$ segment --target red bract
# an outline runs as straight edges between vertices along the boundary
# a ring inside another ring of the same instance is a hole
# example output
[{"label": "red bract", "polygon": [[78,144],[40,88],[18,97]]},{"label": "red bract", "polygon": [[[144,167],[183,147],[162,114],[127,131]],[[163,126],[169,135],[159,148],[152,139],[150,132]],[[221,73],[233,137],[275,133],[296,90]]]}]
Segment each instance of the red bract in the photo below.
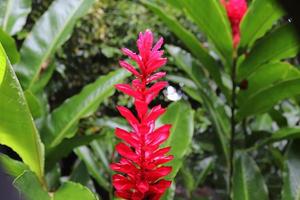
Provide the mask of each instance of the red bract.
[{"label": "red bract", "polygon": [[229,20],[230,20],[232,30],[233,42],[235,48],[236,48],[240,41],[240,23],[247,10],[247,4],[246,0],[230,0],[226,2],[225,0],[221,0],[222,4],[225,6]]},{"label": "red bract", "polygon": [[120,65],[127,70],[132,73],[135,77],[131,84],[117,84],[116,88],[126,94],[134,98],[134,103],[137,113],[136,117],[127,107],[118,106],[117,108],[122,116],[128,121],[132,129],[130,132],[119,128],[116,129],[115,133],[117,137],[124,141],[116,145],[116,150],[122,157],[118,163],[111,164],[112,169],[120,173],[113,176],[113,184],[116,190],[116,196],[130,200],[158,200],[170,185],[171,181],[164,180],[163,177],[168,175],[173,168],[161,165],[173,159],[173,156],[166,154],[170,151],[170,147],[160,148],[161,144],[168,139],[170,132],[171,125],[164,125],[155,129],[155,120],[166,111],[159,105],[149,109],[149,104],[167,84],[167,82],[159,81],[152,84],[152,82],[157,80],[165,76],[166,72],[160,72],[154,73],[157,69],[161,67],[166,63],[167,59],[162,57],[164,52],[160,49],[163,43],[163,39],[161,37],[153,47],[153,36],[151,31],[147,30],[144,33],[140,33],[137,44],[139,55],[126,48],[122,49],[123,53],[137,63],[139,70],[132,65],[125,61],[120,61]]}]

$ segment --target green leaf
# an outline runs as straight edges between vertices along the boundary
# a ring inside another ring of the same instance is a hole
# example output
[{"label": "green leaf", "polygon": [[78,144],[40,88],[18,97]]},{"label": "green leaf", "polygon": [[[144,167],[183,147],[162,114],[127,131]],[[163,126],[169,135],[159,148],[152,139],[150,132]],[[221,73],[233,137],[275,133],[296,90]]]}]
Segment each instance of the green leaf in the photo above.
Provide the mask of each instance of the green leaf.
[{"label": "green leaf", "polygon": [[[205,70],[200,64],[197,60],[196,60],[189,54],[180,48],[175,46],[170,45],[166,45],[166,48],[170,55],[174,58],[175,64],[183,70],[191,77],[192,77],[193,81],[198,84],[199,87],[207,89],[210,89],[208,83],[208,78]],[[229,89],[225,87],[222,82],[218,82],[218,80],[215,80],[217,84],[223,92],[226,97],[230,96],[229,95]],[[221,78],[221,74],[219,70],[219,75]]]},{"label": "green leaf", "polygon": [[77,147],[89,144],[91,142],[104,136],[100,135],[80,135],[69,139],[64,139],[60,144],[49,150],[49,152],[46,152],[46,169],[47,171],[51,169],[59,160],[67,156],[70,152]]},{"label": "green leaf", "polygon": [[[7,59],[6,65],[6,69],[4,78],[1,86],[0,87],[0,114],[0,143],[4,145],[8,146],[17,152],[24,162],[28,165],[30,169],[36,173],[40,180],[42,180],[44,168],[44,149],[43,145],[40,140],[39,136],[23,93],[21,87],[11,66]],[[6,56],[3,49],[0,44],[0,60],[7,57]],[[5,68],[5,66],[1,65],[0,68]]]},{"label": "green leaf", "polygon": [[0,42],[2,43],[3,47],[4,48],[11,63],[14,64],[18,62],[20,58],[20,56],[16,46],[15,40],[9,35],[0,28]]},{"label": "green leaf", "polygon": [[238,95],[238,102],[241,104],[247,101],[249,97],[250,97],[256,93],[264,89],[282,81],[284,81],[295,78],[300,77],[300,71],[295,67],[288,63],[284,62],[278,62],[274,63],[270,63],[263,65],[262,65],[253,73],[249,76],[247,80],[248,82],[248,88],[244,90],[240,90],[239,94]]},{"label": "green leaf", "polygon": [[11,35],[13,35],[20,31],[22,29],[26,22],[27,17],[31,10],[31,6],[32,2],[31,0],[3,0],[0,4],[0,26],[3,30]]},{"label": "green leaf", "polygon": [[7,63],[6,62],[6,58],[3,47],[2,46],[0,41],[0,87],[2,83],[5,75]]},{"label": "green leaf", "polygon": [[142,1],[146,6],[158,16],[161,18],[161,19],[168,27],[183,43],[189,50],[198,60],[209,72],[219,87],[223,90],[224,88],[223,82],[222,82],[220,70],[221,68],[220,66],[213,57],[209,55],[208,50],[204,48],[200,42],[196,37],[196,36],[186,29],[179,23],[178,24],[178,20],[172,17],[161,8],[155,4],[151,3],[148,1]]},{"label": "green leaf", "polygon": [[285,127],[287,128],[283,128],[279,130],[272,134],[271,139],[270,137],[271,141],[277,141],[287,139],[291,139],[300,138],[300,127]]},{"label": "green leaf", "polygon": [[59,144],[64,138],[68,138],[73,137],[77,130],[78,123],[80,119],[86,117],[95,112],[99,105],[103,101],[114,93],[114,85],[121,82],[129,74],[122,69],[120,69],[101,77],[94,82],[84,87],[80,93],[68,99],[60,106],[54,110],[48,118],[46,125],[45,132],[43,139],[44,143],[51,148]]},{"label": "green leaf", "polygon": [[171,155],[175,156],[173,160],[167,164],[173,168],[171,174],[168,175],[168,178],[173,179],[176,175],[182,164],[183,158],[186,155],[187,151],[190,147],[193,134],[194,130],[194,126],[193,121],[194,113],[190,106],[183,102],[179,101],[170,105],[167,109],[166,113],[161,117],[159,118],[158,123],[161,124],[172,124],[171,133],[168,140],[164,144],[164,146],[171,146],[170,156]]},{"label": "green leaf", "polygon": [[194,81],[197,86],[197,89],[185,88],[185,91],[194,99],[200,103],[202,103],[208,112],[211,119],[218,135],[222,148],[226,161],[229,162],[229,140],[230,136],[229,121],[224,109],[224,104],[220,103],[219,99],[212,90],[208,83],[208,80],[203,70],[192,57],[187,54],[183,54],[185,52],[176,47],[168,46],[167,45],[167,49],[172,56],[174,57],[176,65],[181,69],[185,71],[188,76]]},{"label": "green leaf", "polygon": [[31,113],[33,117],[33,118],[37,118],[41,116],[42,116],[43,112],[43,108],[38,98],[34,95],[33,95],[31,91],[28,90],[24,92],[25,97],[29,107]]},{"label": "green leaf", "polygon": [[263,113],[267,111],[275,105],[275,104],[284,99],[295,96],[299,94],[300,94],[300,78],[293,78],[295,79],[284,80],[278,83],[276,83],[270,86],[263,89],[247,98],[247,101],[243,102],[243,104],[241,104],[240,109],[237,114],[238,119],[242,119],[247,116]]},{"label": "green leaf", "polygon": [[300,162],[299,151],[300,151],[299,147],[300,143],[299,140],[293,142],[291,146],[289,148],[286,157],[285,165],[285,169],[283,175],[283,185],[282,196],[282,200],[299,200],[300,198],[300,181],[299,183],[300,177]]},{"label": "green leaf", "polygon": [[241,80],[247,77],[263,64],[272,61],[278,61],[286,58],[290,58],[295,56],[299,51],[299,46],[300,44],[294,29],[291,24],[287,24],[280,27],[264,37],[256,43],[248,55],[247,55],[245,60],[241,64],[238,69],[238,79]]},{"label": "green leaf", "polygon": [[53,200],[77,200],[75,199],[82,200],[97,200],[97,197],[87,188],[80,184],[72,182],[65,182],[54,195]]},{"label": "green leaf", "polygon": [[74,26],[78,19],[84,15],[92,5],[95,0],[74,0],[70,1],[60,0],[55,0],[48,9],[43,15],[36,23],[33,28],[24,42],[22,47],[20,51],[21,53],[21,62],[17,65],[15,67],[17,74],[24,89],[31,89],[35,83],[39,78],[42,68],[47,67],[47,64],[55,52],[70,36],[72,32]]},{"label": "green leaf", "polygon": [[201,31],[206,34],[206,35],[212,42],[220,56],[224,62],[226,66],[231,66],[232,62],[233,54],[233,46],[231,30],[229,21],[224,8],[221,4],[219,0],[186,0],[181,2],[184,7],[190,15],[195,23],[196,23]]},{"label": "green leaf", "polygon": [[233,200],[252,200],[256,199],[263,200],[267,200],[268,198],[268,192],[267,187],[258,167],[253,159],[249,156],[245,154],[241,154],[235,158],[234,164],[233,185]]},{"label": "green leaf", "polygon": [[29,170],[28,166],[23,163],[20,161],[15,160],[4,154],[0,154],[0,163],[3,168],[4,168],[6,173],[15,178],[22,174],[24,171],[28,171]]},{"label": "green leaf", "polygon": [[241,40],[239,46],[244,48],[245,47],[252,46],[253,43],[258,39],[263,36],[270,29],[271,29],[274,24],[283,14],[283,12],[277,4],[277,1],[273,0],[254,0],[250,5],[247,12],[242,21],[240,26],[241,30]]},{"label": "green leaf", "polygon": [[96,180],[98,184],[108,191],[110,190],[110,187],[108,182],[99,172],[99,166],[98,166],[96,161],[90,150],[87,147],[83,146],[84,147],[80,147],[74,150],[76,154],[85,164],[87,168],[90,175]]},{"label": "green leaf", "polygon": [[38,179],[34,173],[30,171],[25,171],[24,173],[17,177],[14,181],[14,185],[17,187],[21,194],[20,196],[23,197],[23,196],[26,197],[21,199],[32,200],[50,200],[50,198],[47,192],[43,189],[38,180]]}]

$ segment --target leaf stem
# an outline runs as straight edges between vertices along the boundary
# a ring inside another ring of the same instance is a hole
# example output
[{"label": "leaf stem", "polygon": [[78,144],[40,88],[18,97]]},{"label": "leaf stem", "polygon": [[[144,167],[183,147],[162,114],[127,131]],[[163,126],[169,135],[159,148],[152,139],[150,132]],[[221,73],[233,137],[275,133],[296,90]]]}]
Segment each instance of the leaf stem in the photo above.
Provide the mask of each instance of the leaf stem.
[{"label": "leaf stem", "polygon": [[237,87],[236,78],[236,68],[237,63],[236,56],[233,61],[233,63],[231,75],[232,86],[231,105],[231,127],[230,146],[230,155],[229,160],[230,158],[229,169],[229,175],[228,179],[229,185],[229,199],[231,199],[231,193],[233,182],[232,178],[234,169],[233,170],[234,160],[234,141],[236,133],[236,128],[235,130],[236,122],[235,114],[236,106],[236,91]]}]

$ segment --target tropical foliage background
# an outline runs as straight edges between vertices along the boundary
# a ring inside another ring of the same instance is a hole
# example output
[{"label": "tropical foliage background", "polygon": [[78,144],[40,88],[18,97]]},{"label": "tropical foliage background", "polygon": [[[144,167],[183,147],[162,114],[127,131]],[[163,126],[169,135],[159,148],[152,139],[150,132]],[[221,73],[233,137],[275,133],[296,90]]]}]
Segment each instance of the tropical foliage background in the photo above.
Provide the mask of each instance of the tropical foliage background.
[{"label": "tropical foliage background", "polygon": [[300,92],[299,49],[299,42],[293,26],[293,21],[274,0],[248,0],[248,10],[241,23],[241,41],[237,48],[233,48],[230,24],[223,6],[218,0],[33,0],[1,0],[0,5],[0,102],[0,160],[8,175],[12,177],[14,185],[23,197],[29,200],[68,199],[115,199],[111,179],[112,173],[109,164],[119,158],[113,147],[118,141],[114,135],[114,128],[127,126],[114,107],[118,104],[132,107],[133,100],[115,91],[114,84],[124,82],[129,75],[118,67],[121,47],[134,47],[137,34],[149,28],[158,36],[166,38],[164,47],[169,61],[165,69],[168,73],[166,79],[170,84],[157,101],[168,108],[166,114],[159,119],[160,123],[173,123],[172,133],[166,144],[172,147],[171,153],[176,157],[170,164],[174,170],[168,178],[175,181],[162,199],[209,199],[260,200],[269,199],[300,200],[300,156],[299,152],[300,122],[299,96]]}]

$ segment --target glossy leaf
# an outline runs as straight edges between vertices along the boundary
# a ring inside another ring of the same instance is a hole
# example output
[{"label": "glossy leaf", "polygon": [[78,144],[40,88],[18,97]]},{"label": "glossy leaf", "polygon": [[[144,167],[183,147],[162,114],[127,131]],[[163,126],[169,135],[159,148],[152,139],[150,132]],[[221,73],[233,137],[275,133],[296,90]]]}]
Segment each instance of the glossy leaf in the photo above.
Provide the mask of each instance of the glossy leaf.
[{"label": "glossy leaf", "polygon": [[218,0],[209,0],[211,1],[203,0],[186,0],[182,2],[184,7],[190,15],[193,20],[198,26],[201,31],[211,40],[217,51],[224,62],[226,66],[231,66],[232,62],[233,54],[233,46],[231,30],[229,21],[224,8]]},{"label": "glossy leaf", "polygon": [[[31,170],[35,172],[41,180],[43,176],[44,164],[44,150],[43,145],[40,140],[39,136],[23,93],[21,87],[11,66],[7,59],[6,66],[2,65],[0,66],[1,70],[5,67],[5,75],[2,83],[0,87],[0,122],[0,143],[4,145],[8,146],[18,153],[24,162],[29,166]],[[0,44],[0,60],[7,57],[6,56],[3,49]]]},{"label": "glossy leaf", "polygon": [[148,8],[161,18],[161,19],[168,27],[184,44],[194,56],[209,72],[219,87],[220,87],[223,91],[224,87],[221,77],[220,68],[221,68],[219,64],[215,61],[213,57],[209,55],[208,50],[204,48],[198,39],[190,31],[185,28],[179,23],[178,24],[178,20],[172,17],[161,8],[157,5],[149,2],[150,1],[143,1]]},{"label": "glossy leaf", "polygon": [[241,30],[241,36],[240,47],[245,47],[252,46],[252,45],[256,40],[260,38],[270,29],[271,29],[274,24],[283,14],[283,12],[275,0],[253,0],[249,7],[247,12],[242,21],[240,26]]},{"label": "glossy leaf", "polygon": [[242,155],[237,156],[234,162],[233,186],[233,200],[252,200],[256,199],[263,200],[267,200],[268,198],[268,192],[267,187],[258,167],[253,159],[249,156],[245,154],[240,154]]},{"label": "glossy leaf", "polygon": [[238,69],[238,78],[241,80],[245,78],[258,69],[261,65],[271,61],[278,61],[287,58],[294,57],[299,51],[300,44],[294,29],[289,23],[288,25],[284,25],[278,28],[271,33],[267,35],[256,43],[244,61]]},{"label": "glossy leaf", "polygon": [[14,180],[14,184],[18,189],[20,192],[20,196],[22,199],[31,200],[38,200],[36,199],[43,200],[50,200],[50,196],[48,194],[43,188],[38,180],[38,179],[34,173],[30,171],[26,171],[23,173]]},{"label": "glossy leaf", "polygon": [[298,95],[300,94],[300,78],[293,78],[295,79],[285,80],[274,84],[261,90],[253,95],[247,98],[247,101],[243,102],[243,104],[241,104],[240,109],[237,114],[239,119],[243,119],[245,117],[250,115],[263,113],[267,111],[271,108],[277,103],[281,100]]},{"label": "glossy leaf", "polygon": [[298,140],[293,142],[291,146],[289,148],[286,157],[285,165],[285,169],[283,175],[283,185],[282,196],[282,200],[299,200],[300,198],[300,170],[299,172],[300,166],[299,146],[300,144]]},{"label": "glossy leaf", "polygon": [[31,10],[31,8],[32,0],[1,0],[0,5],[0,26],[3,30],[11,35],[13,35],[20,31],[22,29],[26,22],[27,17]]},{"label": "glossy leaf", "polygon": [[172,124],[171,132],[169,138],[164,144],[164,146],[171,146],[170,155],[174,155],[174,159],[165,165],[172,166],[172,172],[167,177],[173,179],[176,175],[182,164],[183,157],[185,156],[187,152],[190,147],[193,134],[194,130],[194,126],[193,122],[194,112],[188,104],[179,101],[168,106],[167,112],[158,120],[158,124]]},{"label": "glossy leaf", "polygon": [[240,90],[240,91],[238,95],[238,101],[241,105],[242,104],[248,100],[248,98],[264,89],[280,82],[295,78],[300,78],[300,71],[295,67],[288,63],[284,62],[278,62],[274,63],[271,63],[263,65],[262,65],[253,73],[249,76],[247,80],[248,82],[248,87],[244,90]]},{"label": "glossy leaf", "polygon": [[8,57],[12,65],[18,62],[20,58],[20,56],[16,46],[15,40],[9,35],[0,28],[0,41],[3,46]]},{"label": "glossy leaf", "polygon": [[21,62],[17,65],[15,67],[18,77],[24,89],[31,89],[38,79],[41,73],[42,69],[47,67],[49,61],[55,52],[70,36],[72,32],[74,26],[77,20],[87,12],[90,7],[91,7],[95,0],[74,0],[70,1],[62,0],[55,0],[48,9],[39,20],[38,20],[26,39],[23,44],[20,51],[21,55]]},{"label": "glossy leaf", "polygon": [[6,65],[7,67],[6,59],[7,59],[5,54],[4,47],[3,49],[0,41],[0,87],[2,83],[6,72]]},{"label": "glossy leaf", "polygon": [[47,134],[44,134],[43,141],[45,141],[46,145],[52,148],[60,143],[64,138],[68,138],[72,137],[76,133],[79,120],[82,118],[86,117],[95,112],[99,105],[103,101],[114,93],[114,85],[121,82],[129,74],[122,70],[117,70],[101,77],[94,82],[84,87],[80,93],[68,99],[60,106],[54,110],[48,118],[45,130]]},{"label": "glossy leaf", "polygon": [[229,162],[229,143],[230,133],[228,117],[226,116],[225,111],[217,96],[212,92],[207,79],[203,70],[192,57],[185,53],[181,50],[177,48],[171,46],[167,46],[167,49],[172,56],[174,57],[176,65],[181,69],[185,71],[188,76],[196,83],[197,89],[188,88],[188,94],[190,94],[192,98],[199,102],[203,104],[207,110],[215,128],[219,138],[226,161]]},{"label": "glossy leaf", "polygon": [[26,165],[20,161],[15,160],[4,154],[0,154],[0,162],[1,168],[2,166],[6,173],[15,178],[22,174],[24,171],[28,171],[29,169],[27,165]]},{"label": "glossy leaf", "polygon": [[65,182],[54,195],[53,200],[71,200],[75,199],[82,200],[97,200],[97,197],[87,188],[80,184],[72,182]]}]

